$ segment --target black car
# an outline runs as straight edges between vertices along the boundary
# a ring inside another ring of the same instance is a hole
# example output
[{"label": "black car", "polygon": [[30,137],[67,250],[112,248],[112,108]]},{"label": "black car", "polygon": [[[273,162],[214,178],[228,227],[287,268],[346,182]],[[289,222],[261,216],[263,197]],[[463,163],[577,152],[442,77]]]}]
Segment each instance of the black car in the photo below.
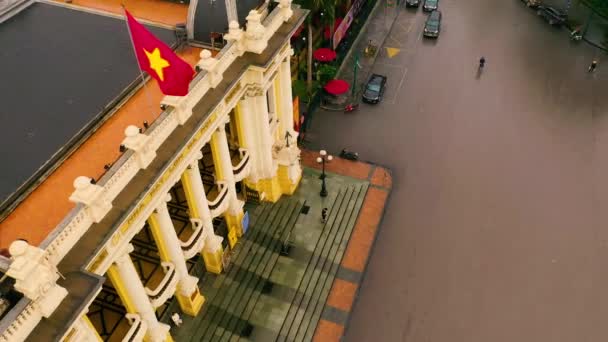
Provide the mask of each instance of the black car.
[{"label": "black car", "polygon": [[424,1],[423,10],[425,11],[429,11],[427,12],[433,11],[438,9],[438,0],[426,0]]},{"label": "black car", "polygon": [[406,7],[419,7],[420,3],[421,0],[406,0],[405,3]]},{"label": "black car", "polygon": [[362,98],[364,102],[373,104],[377,103],[381,100],[384,93],[387,79],[386,76],[381,75],[377,74],[372,74],[369,80],[366,85],[365,89],[363,93]]},{"label": "black car", "polygon": [[423,36],[424,35],[425,37],[438,38],[441,28],[441,23],[442,15],[440,11],[435,10],[430,13],[425,23]]},{"label": "black car", "polygon": [[559,26],[565,23],[567,19],[567,14],[562,11],[552,7],[546,6],[538,6],[537,14],[547,20],[550,25],[554,25]]}]

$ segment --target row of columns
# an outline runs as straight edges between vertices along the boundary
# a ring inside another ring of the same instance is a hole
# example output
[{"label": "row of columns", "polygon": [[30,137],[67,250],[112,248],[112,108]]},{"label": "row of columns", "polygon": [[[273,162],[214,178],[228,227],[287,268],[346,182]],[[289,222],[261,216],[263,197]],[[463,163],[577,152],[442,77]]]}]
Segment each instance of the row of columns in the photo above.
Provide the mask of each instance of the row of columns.
[{"label": "row of columns", "polygon": [[[178,281],[175,295],[182,311],[190,316],[197,316],[205,300],[198,287],[198,278],[189,274],[181,242],[173,223],[167,205],[172,197],[168,194],[155,209],[147,221],[158,249],[161,261],[172,264]],[[137,314],[146,325],[146,341],[158,342],[163,341],[172,341],[168,325],[159,322],[155,314],[155,309],[137,272],[129,253],[133,251],[133,246],[129,243],[116,256],[114,262],[107,271],[107,275],[120,297],[128,314]],[[198,161],[203,157],[200,152],[182,174],[181,179],[189,210],[190,219],[199,219],[202,223],[204,243],[201,253],[208,271],[215,273],[222,273],[222,237],[216,235],[213,230],[212,217],[201,176]],[[237,199],[232,163],[224,123],[213,134],[210,142],[215,165],[216,179],[226,184],[228,191],[225,201],[228,201],[228,210],[224,213],[229,229],[229,234],[238,239],[242,234],[243,203]],[[93,336],[100,337],[85,315],[78,327],[80,336],[89,336],[85,339],[90,341]]]},{"label": "row of columns", "polygon": [[[246,148],[250,154],[250,172],[245,183],[255,189],[263,189],[268,200],[276,201],[282,192],[277,177],[277,163],[273,157],[272,149],[278,139],[270,130],[268,106],[265,91],[258,90],[245,96],[237,105],[235,112],[238,141],[241,148]],[[166,203],[171,199],[169,194],[158,206],[149,218],[148,223],[159,251],[161,261],[171,263],[174,267],[178,281],[175,295],[183,312],[193,316],[199,312],[205,300],[198,287],[198,278],[189,274],[179,238],[175,229]],[[119,295],[128,313],[138,314],[147,326],[146,341],[172,341],[169,331],[169,326],[158,321],[155,314],[155,309],[129,255],[134,247],[129,243],[126,248],[118,255],[107,273]],[[222,272],[222,237],[216,235],[213,230],[212,215],[201,177],[198,161],[203,157],[200,152],[180,177],[188,205],[190,218],[201,220],[205,242],[201,252],[207,269],[211,272],[218,273]],[[242,235],[243,203],[237,198],[235,179],[224,122],[212,135],[210,142],[215,168],[216,181],[224,183],[227,188],[227,194],[224,200],[228,202],[227,210],[223,214],[227,222],[231,245]],[[279,134],[284,136],[287,131],[295,145],[296,134],[293,129],[293,115],[289,59],[280,65],[279,78],[275,80],[271,91],[275,91],[275,111],[279,120]]]},{"label": "row of columns", "polygon": [[[250,89],[239,102],[235,111],[239,132],[239,143],[245,146],[250,150],[252,159],[252,171],[246,181],[247,186],[265,194],[265,200],[274,202],[279,199],[282,194],[293,194],[301,176],[301,169],[299,163],[299,150],[297,146],[297,134],[293,127],[294,120],[291,84],[291,72],[289,56],[280,63],[277,77],[273,80],[268,90],[262,89]],[[271,131],[269,109],[278,121],[276,132]],[[276,146],[280,152],[274,151]]]}]

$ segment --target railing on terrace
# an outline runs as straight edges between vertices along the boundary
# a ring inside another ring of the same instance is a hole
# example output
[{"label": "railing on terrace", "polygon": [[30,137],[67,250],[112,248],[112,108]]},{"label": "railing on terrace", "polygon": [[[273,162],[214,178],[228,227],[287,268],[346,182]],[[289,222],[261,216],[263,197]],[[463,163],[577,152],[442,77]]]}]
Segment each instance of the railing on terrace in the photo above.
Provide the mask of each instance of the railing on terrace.
[{"label": "railing on terrace", "polygon": [[246,178],[249,173],[250,165],[249,161],[250,159],[250,154],[247,149],[239,148],[239,152],[241,160],[236,166],[233,166],[233,172],[236,183]]},{"label": "railing on terrace", "polygon": [[193,231],[189,239],[185,242],[180,240],[180,243],[182,251],[186,260],[193,258],[196,255],[201,251],[206,237],[204,233],[204,229],[202,221],[198,219],[191,218],[190,220],[193,230]]},{"label": "railing on terrace", "polygon": [[227,199],[228,191],[228,187],[225,182],[221,181],[217,181],[216,184],[217,184],[218,194],[214,200],[210,201],[208,205],[211,213],[212,218],[219,216],[223,212],[224,212],[227,207],[228,203]]},{"label": "railing on terrace", "polygon": [[125,316],[131,327],[125,336],[122,340],[122,342],[138,342],[143,341],[145,334],[147,330],[147,326],[146,322],[142,320],[138,314],[128,313]]},{"label": "railing on terrace", "polygon": [[172,297],[177,287],[178,277],[176,277],[176,273],[174,264],[169,262],[161,262],[161,267],[165,273],[164,277],[156,289],[152,290],[145,286],[146,293],[150,299],[153,307],[157,308],[163,305],[168,298]]}]

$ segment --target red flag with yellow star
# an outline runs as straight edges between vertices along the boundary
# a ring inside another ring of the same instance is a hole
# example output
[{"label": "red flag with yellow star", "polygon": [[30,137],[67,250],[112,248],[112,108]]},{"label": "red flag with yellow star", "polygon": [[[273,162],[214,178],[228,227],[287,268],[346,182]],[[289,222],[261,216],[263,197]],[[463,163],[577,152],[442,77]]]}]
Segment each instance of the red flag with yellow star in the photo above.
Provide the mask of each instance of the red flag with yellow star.
[{"label": "red flag with yellow star", "polygon": [[157,38],[141,24],[125,9],[125,13],[135,52],[140,68],[145,71],[152,77],[156,79],[163,94],[177,96],[185,96],[188,92],[189,83],[193,79],[194,71],[190,65],[179,57],[165,44]]}]

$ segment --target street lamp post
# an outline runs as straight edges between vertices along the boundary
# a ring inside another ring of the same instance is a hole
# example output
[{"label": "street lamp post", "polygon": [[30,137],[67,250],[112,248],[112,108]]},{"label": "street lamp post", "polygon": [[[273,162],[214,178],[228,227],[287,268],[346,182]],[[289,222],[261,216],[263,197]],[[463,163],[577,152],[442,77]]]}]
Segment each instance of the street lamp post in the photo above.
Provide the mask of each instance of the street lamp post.
[{"label": "street lamp post", "polygon": [[320,177],[322,181],[322,187],[320,192],[320,196],[325,198],[328,194],[326,186],[326,183],[325,178],[326,180],[325,165],[326,163],[331,161],[333,158],[332,156],[327,154],[326,150],[321,150],[320,153],[320,157],[317,158],[317,163],[322,164],[322,173]]}]

